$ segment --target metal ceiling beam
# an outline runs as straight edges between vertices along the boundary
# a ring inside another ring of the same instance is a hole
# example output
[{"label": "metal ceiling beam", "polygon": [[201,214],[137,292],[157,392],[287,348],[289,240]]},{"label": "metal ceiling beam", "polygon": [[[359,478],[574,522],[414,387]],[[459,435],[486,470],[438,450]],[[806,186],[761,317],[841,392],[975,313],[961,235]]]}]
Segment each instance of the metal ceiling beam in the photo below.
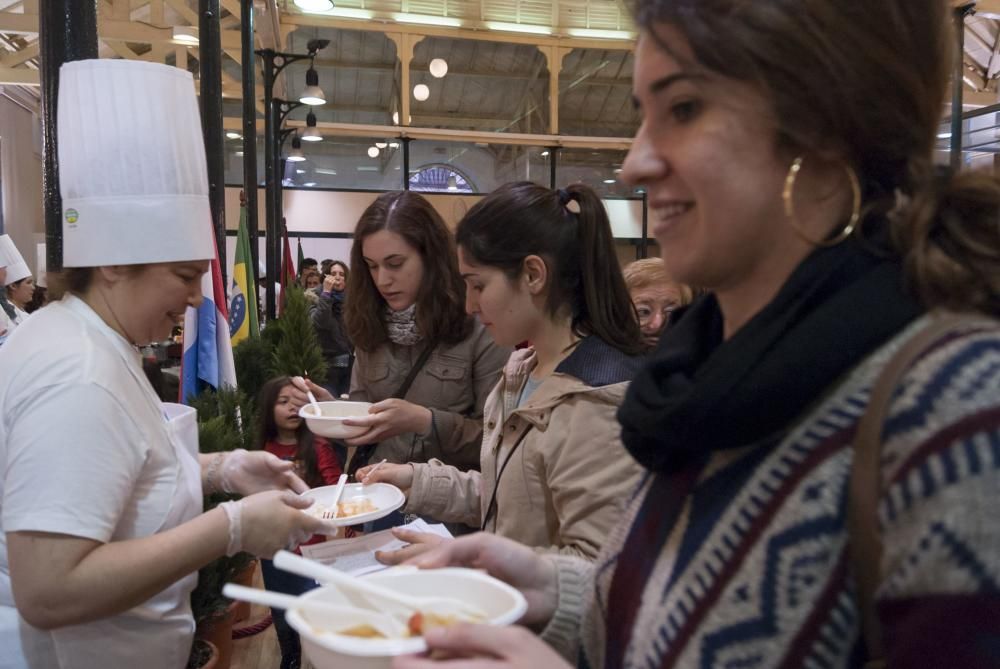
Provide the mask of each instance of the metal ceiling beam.
[{"label": "metal ceiling beam", "polygon": [[12,68],[0,67],[0,85],[15,85],[36,86],[40,86],[39,71],[27,68]]},{"label": "metal ceiling beam", "polygon": [[[99,38],[105,40],[109,39],[121,41],[151,44],[175,43],[173,36],[172,26],[157,27],[138,22],[105,19],[99,20],[98,27]],[[16,14],[8,12],[0,12],[0,33],[34,35],[38,33],[38,14]],[[239,50],[240,46],[240,33],[236,30],[222,31],[222,48]],[[181,0],[167,0],[171,5]]]},{"label": "metal ceiling beam", "polygon": [[39,53],[39,44],[36,40],[36,42],[10,54],[0,59],[0,67],[10,68],[21,64],[31,59],[38,57]]},{"label": "metal ceiling beam", "polygon": [[[317,15],[285,14],[282,18],[282,25],[292,30],[300,26],[320,27],[364,31],[406,33],[424,36],[433,36],[457,39],[524,44],[538,46],[558,46],[570,48],[579,48],[634,51],[635,39],[606,39],[580,38],[559,34],[553,36],[507,32],[500,32],[489,27],[486,22],[465,21],[462,28],[444,27],[399,22],[389,13],[371,11],[372,17],[368,19],[335,18]],[[427,16],[427,20],[433,20],[433,16]]]}]

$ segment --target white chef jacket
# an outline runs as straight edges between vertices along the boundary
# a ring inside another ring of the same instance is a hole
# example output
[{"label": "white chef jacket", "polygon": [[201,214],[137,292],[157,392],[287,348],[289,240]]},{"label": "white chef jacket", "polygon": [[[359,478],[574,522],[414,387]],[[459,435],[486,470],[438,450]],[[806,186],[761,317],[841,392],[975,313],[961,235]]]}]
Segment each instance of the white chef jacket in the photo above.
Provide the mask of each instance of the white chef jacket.
[{"label": "white chef jacket", "polygon": [[34,628],[18,615],[11,591],[5,532],[36,531],[58,533],[108,542],[148,536],[191,519],[201,511],[202,502],[196,446],[181,445],[142,371],[140,354],[80,299],[69,296],[40,310],[13,332],[0,350],[0,669],[92,669],[103,668],[180,669],[186,665],[194,630],[188,597],[197,580],[196,574],[186,577],[139,606],[111,618],[49,631]]}]

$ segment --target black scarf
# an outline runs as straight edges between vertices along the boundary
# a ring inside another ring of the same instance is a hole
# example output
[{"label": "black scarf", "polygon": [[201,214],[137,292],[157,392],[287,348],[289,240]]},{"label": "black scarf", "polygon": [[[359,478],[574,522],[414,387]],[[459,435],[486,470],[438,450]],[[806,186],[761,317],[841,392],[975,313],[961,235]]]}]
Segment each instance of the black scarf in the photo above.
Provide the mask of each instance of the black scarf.
[{"label": "black scarf", "polygon": [[834,382],[925,310],[905,291],[900,263],[872,255],[853,240],[835,247],[816,250],[795,270],[775,298],[727,341],[722,341],[723,319],[714,295],[701,297],[665,334],[645,367],[634,380],[618,413],[624,444],[636,460],[649,470],[667,474],[706,462],[712,451],[765,443],[774,444]]}]

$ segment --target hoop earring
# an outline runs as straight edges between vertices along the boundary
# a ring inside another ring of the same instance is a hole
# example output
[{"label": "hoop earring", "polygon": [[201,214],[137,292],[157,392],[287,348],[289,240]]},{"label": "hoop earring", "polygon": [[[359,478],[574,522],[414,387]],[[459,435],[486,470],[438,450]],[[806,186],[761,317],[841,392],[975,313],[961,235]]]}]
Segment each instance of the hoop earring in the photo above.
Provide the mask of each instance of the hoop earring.
[{"label": "hoop earring", "polygon": [[785,214],[797,235],[808,243],[818,247],[828,247],[837,245],[847,239],[854,231],[860,219],[862,194],[859,180],[856,173],[852,167],[845,163],[844,168],[851,186],[853,197],[853,203],[851,216],[847,224],[836,237],[830,239],[817,241],[808,237],[797,222],[797,218],[794,207],[794,190],[798,174],[801,170],[804,159],[800,156],[795,159],[790,167],[786,177],[782,194]]}]

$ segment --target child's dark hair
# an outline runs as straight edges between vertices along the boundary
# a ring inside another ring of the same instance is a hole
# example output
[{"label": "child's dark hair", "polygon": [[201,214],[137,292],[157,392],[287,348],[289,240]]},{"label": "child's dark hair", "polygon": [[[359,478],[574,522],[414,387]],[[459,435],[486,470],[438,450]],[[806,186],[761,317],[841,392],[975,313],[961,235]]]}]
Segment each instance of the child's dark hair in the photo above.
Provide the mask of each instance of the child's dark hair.
[{"label": "child's dark hair", "polygon": [[[292,383],[290,376],[280,376],[268,380],[260,389],[257,400],[257,416],[258,428],[255,441],[255,448],[262,451],[268,442],[278,438],[278,430],[274,417],[274,408],[281,390]],[[303,420],[296,432],[297,443],[296,460],[301,463],[301,474],[304,481],[311,487],[323,486],[324,482],[319,471],[314,444],[314,437]]]},{"label": "child's dark hair", "polygon": [[474,206],[459,223],[456,235],[457,244],[474,263],[501,269],[512,280],[523,272],[523,260],[530,255],[537,255],[545,261],[550,275],[546,302],[551,315],[567,309],[571,315],[573,331],[580,336],[594,335],[625,353],[638,354],[642,352],[640,329],[618,260],[609,220],[603,203],[593,190],[581,184],[570,185],[564,189],[554,190],[529,182],[517,182],[501,186]]}]

